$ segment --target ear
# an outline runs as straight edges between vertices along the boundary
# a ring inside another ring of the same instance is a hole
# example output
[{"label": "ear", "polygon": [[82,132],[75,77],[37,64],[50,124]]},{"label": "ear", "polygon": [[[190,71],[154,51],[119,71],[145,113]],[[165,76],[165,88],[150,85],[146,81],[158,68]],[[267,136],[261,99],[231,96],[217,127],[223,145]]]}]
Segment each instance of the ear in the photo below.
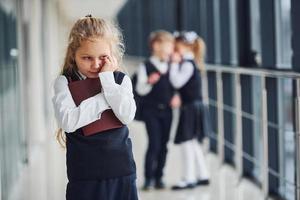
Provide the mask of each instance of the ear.
[{"label": "ear", "polygon": [[159,47],[159,46],[158,42],[154,42],[152,45],[152,50],[154,51],[158,51]]}]

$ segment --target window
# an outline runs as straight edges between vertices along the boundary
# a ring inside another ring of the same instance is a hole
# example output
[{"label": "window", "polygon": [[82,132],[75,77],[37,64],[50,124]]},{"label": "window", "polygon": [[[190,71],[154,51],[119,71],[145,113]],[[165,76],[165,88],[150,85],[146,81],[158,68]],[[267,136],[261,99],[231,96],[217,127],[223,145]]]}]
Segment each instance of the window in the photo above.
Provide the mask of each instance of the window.
[{"label": "window", "polygon": [[26,152],[24,133],[24,130],[22,126],[21,98],[19,72],[17,44],[17,19],[15,10],[16,6],[13,2],[4,8],[0,5],[0,42],[1,46],[0,51],[0,188],[0,199],[7,199],[11,189],[18,178],[25,159],[24,152]]},{"label": "window", "polygon": [[255,63],[260,64],[261,60],[261,31],[260,24],[261,26],[260,17],[260,0],[251,0],[250,3],[250,14],[251,20],[250,18],[251,40],[251,46],[250,44],[251,52],[251,56],[253,56],[251,59],[251,60],[257,62]]},{"label": "window", "polygon": [[220,33],[221,35],[220,28],[220,4],[219,0],[217,0],[213,2],[214,21],[214,31],[215,49],[215,64],[220,64],[221,62],[221,43],[220,39],[221,39]]},{"label": "window", "polygon": [[262,102],[259,100],[262,99],[262,90],[261,92],[262,83],[261,78],[253,75],[252,80],[252,94],[253,120],[253,148],[253,165],[254,167],[252,173],[256,180],[262,181],[261,178],[262,157],[262,148],[263,146],[262,141],[262,134],[261,130],[262,130],[261,114],[262,106]]},{"label": "window", "polygon": [[279,141],[280,157],[280,173],[281,177],[283,177],[280,181],[280,186],[279,190],[282,196],[289,200],[295,199],[295,186],[294,188],[295,180],[295,144],[294,140],[295,136],[295,133],[293,129],[293,90],[292,92],[293,85],[291,79],[279,79],[278,91],[279,109],[279,137],[280,137]]},{"label": "window", "polygon": [[229,6],[230,30],[230,37],[231,44],[230,48],[231,52],[231,64],[233,65],[237,65],[238,63],[238,52],[237,46],[238,48],[237,39],[237,21],[236,4],[236,0],[229,0]]},{"label": "window", "polygon": [[277,68],[286,69],[290,69],[291,67],[292,50],[291,45],[291,1],[289,0],[277,0],[275,1],[276,27],[276,60]]}]

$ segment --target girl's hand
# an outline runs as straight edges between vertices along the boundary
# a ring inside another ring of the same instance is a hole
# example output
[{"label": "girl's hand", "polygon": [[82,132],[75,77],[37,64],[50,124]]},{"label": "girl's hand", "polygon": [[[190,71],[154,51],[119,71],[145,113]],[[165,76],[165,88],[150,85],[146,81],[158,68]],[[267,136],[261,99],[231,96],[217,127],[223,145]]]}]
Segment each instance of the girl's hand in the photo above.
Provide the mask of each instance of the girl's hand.
[{"label": "girl's hand", "polygon": [[175,63],[180,63],[180,62],[182,59],[180,54],[176,52],[174,52],[171,56],[171,61]]},{"label": "girl's hand", "polygon": [[170,104],[172,108],[176,108],[180,107],[182,102],[181,103],[181,99],[179,95],[174,95],[171,100]]},{"label": "girl's hand", "polygon": [[107,55],[108,56],[105,56],[101,59],[103,59],[103,64],[101,68],[100,72],[112,71],[113,72],[117,70],[118,69],[120,68],[117,66],[117,62],[115,58]]},{"label": "girl's hand", "polygon": [[152,73],[150,74],[148,79],[148,83],[153,85],[154,84],[159,81],[160,77],[160,74],[157,72]]}]

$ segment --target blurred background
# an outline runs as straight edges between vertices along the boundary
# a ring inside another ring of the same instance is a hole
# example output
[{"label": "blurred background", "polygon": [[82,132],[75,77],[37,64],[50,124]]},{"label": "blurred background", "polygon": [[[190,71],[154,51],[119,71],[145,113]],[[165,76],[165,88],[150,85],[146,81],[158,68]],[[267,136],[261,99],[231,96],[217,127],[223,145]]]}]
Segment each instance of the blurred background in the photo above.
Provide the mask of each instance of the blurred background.
[{"label": "blurred background", "polygon": [[[123,31],[126,47],[126,55],[124,64],[130,75],[149,53],[147,38],[152,30],[163,29],[173,32],[177,30],[195,30],[207,43],[207,81],[208,99],[213,131],[206,139],[203,145],[212,176],[211,185],[181,192],[173,192],[169,189],[159,191],[139,192],[140,199],[152,200],[159,199],[211,200],[282,199],[291,200],[300,199],[300,145],[299,129],[300,87],[300,4],[300,0],[84,0],[0,0],[0,193],[0,200],[64,200],[66,183],[65,152],[57,143],[55,139],[56,124],[51,103],[53,82],[59,73],[65,53],[68,33],[75,20],[88,14],[116,21]],[[129,125],[138,169],[138,188],[143,182],[144,153],[147,142],[144,124],[140,122],[133,122]],[[179,179],[180,166],[179,151],[171,142],[166,169],[166,181],[168,188]],[[176,127],[176,117],[174,118],[172,133]]]}]

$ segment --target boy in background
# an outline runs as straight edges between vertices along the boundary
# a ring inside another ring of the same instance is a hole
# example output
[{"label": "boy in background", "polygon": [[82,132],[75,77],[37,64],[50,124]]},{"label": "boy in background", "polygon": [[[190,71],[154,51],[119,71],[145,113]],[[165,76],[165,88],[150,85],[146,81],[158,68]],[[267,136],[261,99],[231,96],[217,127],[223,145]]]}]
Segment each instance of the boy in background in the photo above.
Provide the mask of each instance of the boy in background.
[{"label": "boy in background", "polygon": [[153,185],[157,189],[162,189],[166,187],[162,179],[163,177],[163,170],[165,165],[167,153],[167,144],[169,140],[172,117],[172,107],[175,107],[179,100],[178,96],[174,96],[174,90],[170,82],[169,77],[170,57],[174,49],[174,38],[172,34],[163,30],[158,30],[150,34],[149,40],[151,51],[151,56],[139,66],[137,74],[137,82],[135,90],[142,98],[143,105],[143,120],[146,126],[148,137],[148,147],[145,160],[145,182],[143,188],[145,190],[149,190]]}]

